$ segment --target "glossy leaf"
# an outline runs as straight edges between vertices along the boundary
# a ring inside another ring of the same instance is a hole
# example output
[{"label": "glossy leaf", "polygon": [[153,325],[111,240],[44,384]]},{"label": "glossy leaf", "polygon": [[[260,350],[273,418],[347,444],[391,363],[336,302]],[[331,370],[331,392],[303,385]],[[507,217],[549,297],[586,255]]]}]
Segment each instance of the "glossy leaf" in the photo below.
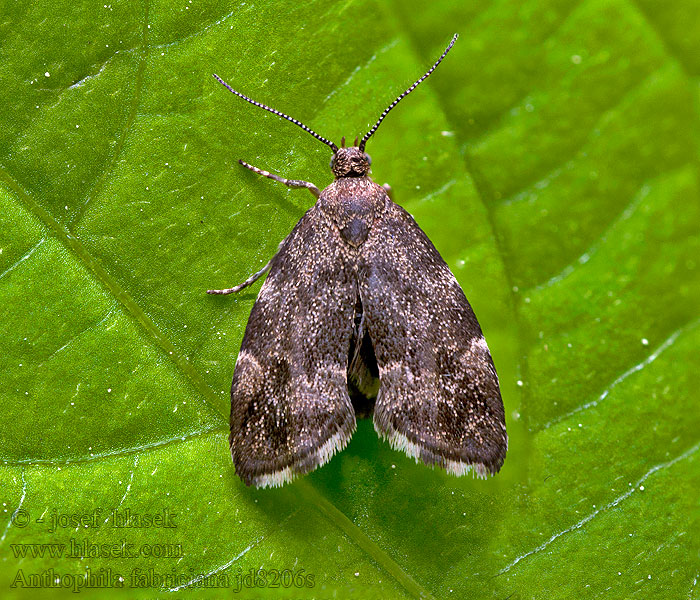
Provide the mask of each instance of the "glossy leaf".
[{"label": "glossy leaf", "polygon": [[[185,1],[171,2],[5,4],[0,37],[3,106],[0,131],[0,333],[1,392],[6,425],[0,434],[2,501],[0,536],[2,589],[18,598],[37,593],[26,585],[71,588],[89,568],[98,597],[118,586],[143,597],[170,591],[218,597],[242,584],[245,597],[699,598],[700,556],[700,409],[700,207],[698,95],[700,21],[693,2],[571,0],[447,2],[240,3]],[[234,285],[262,266],[314,199],[307,192],[283,188],[238,167],[239,158],[288,177],[329,184],[329,149],[298,129],[233,97],[210,76],[214,71],[236,88],[299,119],[334,141],[366,132],[387,104],[430,65],[456,30],[462,37],[437,72],[389,115],[368,145],[376,181],[391,183],[396,200],[412,212],[454,270],[482,324],[500,374],[510,437],[509,453],[501,473],[489,481],[458,479],[415,463],[378,440],[370,422],[361,422],[350,446],[324,467],[282,490],[250,490],[234,474],[227,448],[228,389],[243,331],[258,287],[237,296],[209,297],[205,289]],[[131,513],[133,527],[115,527]]]}]

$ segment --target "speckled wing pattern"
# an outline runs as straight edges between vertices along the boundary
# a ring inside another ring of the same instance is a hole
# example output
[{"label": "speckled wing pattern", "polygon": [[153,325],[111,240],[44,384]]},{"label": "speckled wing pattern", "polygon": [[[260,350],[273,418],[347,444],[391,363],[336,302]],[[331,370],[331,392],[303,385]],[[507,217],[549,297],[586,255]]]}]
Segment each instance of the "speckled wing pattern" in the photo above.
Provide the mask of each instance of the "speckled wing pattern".
[{"label": "speckled wing pattern", "polygon": [[337,228],[315,205],[302,218],[281,245],[252,310],[235,368],[232,386],[230,446],[237,473],[246,483],[261,487],[282,485],[298,474],[305,473],[324,463],[338,450],[344,447],[355,429],[355,416],[348,393],[347,376],[348,349],[352,334],[357,286],[354,266],[349,265]]},{"label": "speckled wing pattern", "polygon": [[379,370],[380,387],[374,410],[374,428],[396,448],[429,465],[439,465],[455,475],[461,475],[471,470],[480,477],[497,472],[503,463],[507,448],[504,412],[497,376],[487,345],[475,316],[458,282],[432,243],[407,212],[387,199],[386,208],[374,223],[367,239],[360,249],[359,289],[367,330],[371,339]]}]

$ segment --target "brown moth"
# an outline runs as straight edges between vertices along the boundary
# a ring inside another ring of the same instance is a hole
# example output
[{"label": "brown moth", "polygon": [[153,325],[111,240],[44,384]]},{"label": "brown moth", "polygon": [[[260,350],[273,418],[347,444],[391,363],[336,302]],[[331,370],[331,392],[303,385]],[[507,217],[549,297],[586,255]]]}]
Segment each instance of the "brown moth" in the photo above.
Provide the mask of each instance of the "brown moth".
[{"label": "brown moth", "polygon": [[301,127],[333,150],[331,168],[336,180],[321,192],[312,182],[285,179],[240,161],[245,168],[291,187],[306,187],[318,199],[279,246],[277,253],[264,268],[233,288],[207,291],[211,294],[228,294],[244,289],[269,271],[251,312],[234,371],[231,395],[230,448],[237,473],[248,486],[279,486],[322,465],[347,444],[356,426],[356,415],[373,413],[374,428],[395,448],[428,465],[437,465],[457,476],[471,471],[482,478],[499,471],[508,448],[504,411],[495,367],[479,324],[457,280],[429,239],[408,213],[390,199],[390,187],[377,185],[369,176],[371,160],[364,147],[391,109],[433,72],[456,42],[457,35],[430,69],[386,108],[370,131],[352,147],[337,146],[293,118],[239,93],[214,74],[215,78],[236,95]]}]

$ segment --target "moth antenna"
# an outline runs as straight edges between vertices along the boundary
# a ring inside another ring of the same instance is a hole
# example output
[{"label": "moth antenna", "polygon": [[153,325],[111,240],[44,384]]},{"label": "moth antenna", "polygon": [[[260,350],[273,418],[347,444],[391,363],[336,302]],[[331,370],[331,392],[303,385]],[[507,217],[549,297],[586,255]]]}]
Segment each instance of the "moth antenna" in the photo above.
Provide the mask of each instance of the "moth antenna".
[{"label": "moth antenna", "polygon": [[299,121],[286,114],[254,100],[235,90],[216,74],[212,74],[214,78],[231,92],[246,101],[256,106],[268,111],[293,123],[307,132],[317,139],[330,147],[335,154],[338,150],[338,147],[331,141],[321,136]]},{"label": "moth antenna", "polygon": [[353,144],[356,148],[358,145],[358,140],[359,136],[356,136],[355,141],[354,139],[354,144]]},{"label": "moth antenna", "polygon": [[341,147],[345,148],[345,137],[344,135],[341,139]]},{"label": "moth antenna", "polygon": [[458,38],[458,34],[455,34],[447,47],[438,59],[429,70],[406,90],[395,99],[383,112],[375,124],[362,139],[359,146],[360,151],[364,151],[365,145],[367,141],[376,131],[383,120],[392,109],[406,96],[410,93],[435,70],[451,49]]}]

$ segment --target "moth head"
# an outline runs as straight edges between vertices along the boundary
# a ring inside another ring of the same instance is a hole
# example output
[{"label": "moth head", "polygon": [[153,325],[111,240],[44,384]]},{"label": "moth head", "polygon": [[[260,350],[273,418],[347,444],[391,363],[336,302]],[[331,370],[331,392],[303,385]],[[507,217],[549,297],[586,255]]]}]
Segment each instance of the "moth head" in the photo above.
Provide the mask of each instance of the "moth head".
[{"label": "moth head", "polygon": [[336,178],[355,177],[362,177],[367,175],[370,170],[371,160],[370,156],[358,147],[354,146],[352,147],[344,147],[338,148],[331,159],[330,166]]}]

